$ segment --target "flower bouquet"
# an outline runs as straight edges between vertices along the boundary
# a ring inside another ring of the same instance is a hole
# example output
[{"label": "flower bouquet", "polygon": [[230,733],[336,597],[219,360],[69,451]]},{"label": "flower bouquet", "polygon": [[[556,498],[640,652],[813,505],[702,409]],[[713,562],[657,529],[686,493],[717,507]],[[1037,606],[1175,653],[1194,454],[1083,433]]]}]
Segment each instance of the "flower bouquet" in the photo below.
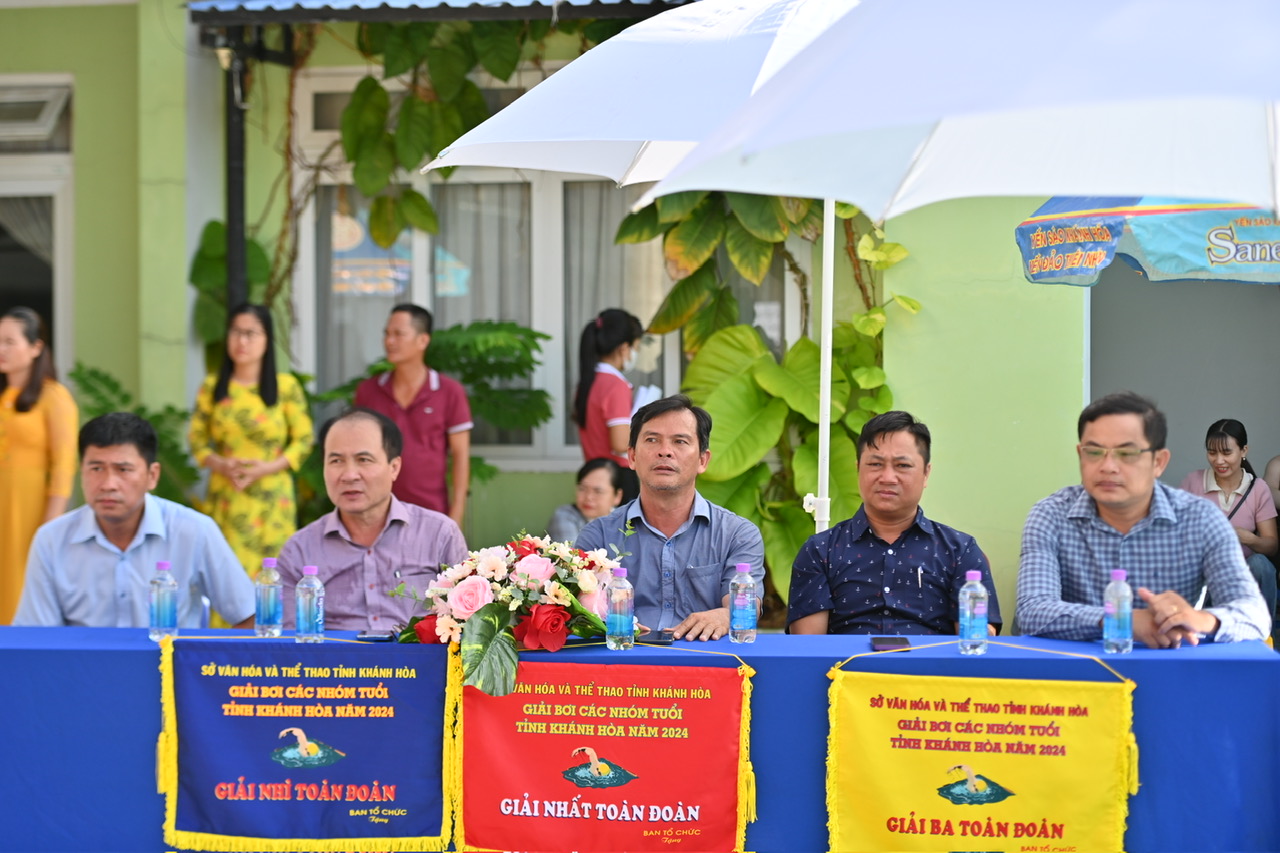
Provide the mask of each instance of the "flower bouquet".
[{"label": "flower bouquet", "polygon": [[514,692],[517,669],[517,642],[527,649],[560,650],[570,633],[582,637],[604,635],[607,604],[603,588],[618,562],[607,557],[603,549],[588,553],[564,543],[522,533],[515,541],[473,552],[457,565],[444,569],[422,594],[401,584],[390,594],[410,596],[428,606],[429,614],[411,619],[399,636],[400,642],[460,643],[464,683],[496,697]]}]

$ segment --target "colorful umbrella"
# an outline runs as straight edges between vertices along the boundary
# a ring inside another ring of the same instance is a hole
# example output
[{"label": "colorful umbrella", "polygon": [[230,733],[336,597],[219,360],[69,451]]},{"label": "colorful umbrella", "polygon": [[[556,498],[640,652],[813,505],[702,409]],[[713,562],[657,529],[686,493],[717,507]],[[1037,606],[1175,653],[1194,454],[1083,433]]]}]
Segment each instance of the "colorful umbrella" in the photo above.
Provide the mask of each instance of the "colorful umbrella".
[{"label": "colorful umbrella", "polygon": [[1118,256],[1152,281],[1203,280],[1280,284],[1280,226],[1272,212],[1239,203],[1193,201],[1156,197],[1056,197],[1049,200],[1016,228],[1016,239],[1022,255],[1024,275],[1033,282],[1090,286],[1096,283],[1102,270]]}]

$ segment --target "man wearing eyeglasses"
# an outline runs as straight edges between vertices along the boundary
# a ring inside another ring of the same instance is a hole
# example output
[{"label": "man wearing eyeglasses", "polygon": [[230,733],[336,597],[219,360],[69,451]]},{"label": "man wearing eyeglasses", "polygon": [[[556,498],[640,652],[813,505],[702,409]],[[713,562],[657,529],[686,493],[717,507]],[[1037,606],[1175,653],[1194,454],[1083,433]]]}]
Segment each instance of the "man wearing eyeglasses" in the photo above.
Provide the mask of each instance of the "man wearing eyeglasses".
[{"label": "man wearing eyeglasses", "polygon": [[[1129,391],[1105,396],[1086,407],[1078,419],[1078,448],[1082,484],[1064,488],[1034,505],[1024,528],[1018,585],[1018,617],[1023,633],[1063,639],[1092,640],[1102,638],[1103,594],[1111,569],[1124,569],[1137,594],[1133,616],[1133,637],[1152,648],[1175,648],[1184,642],[1262,639],[1270,633],[1271,619],[1261,594],[1244,561],[1237,537],[1226,518],[1212,503],[1158,482],[1170,459],[1165,416],[1150,401]],[[1205,587],[1213,605],[1200,610],[1194,604]]]}]

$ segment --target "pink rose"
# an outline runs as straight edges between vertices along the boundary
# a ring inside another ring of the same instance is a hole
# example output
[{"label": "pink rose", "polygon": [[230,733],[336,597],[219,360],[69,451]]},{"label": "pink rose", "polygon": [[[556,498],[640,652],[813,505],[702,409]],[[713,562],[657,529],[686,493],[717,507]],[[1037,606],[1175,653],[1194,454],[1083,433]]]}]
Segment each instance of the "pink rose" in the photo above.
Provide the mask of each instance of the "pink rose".
[{"label": "pink rose", "polygon": [[577,597],[580,604],[589,611],[604,619],[607,614],[607,600],[602,587],[599,587],[591,593],[580,593]]},{"label": "pink rose", "polygon": [[512,573],[516,575],[522,575],[526,579],[519,584],[526,588],[534,588],[541,587],[544,582],[554,577],[556,569],[554,564],[548,558],[531,554],[520,559],[516,564]]},{"label": "pink rose", "polygon": [[466,578],[457,584],[449,593],[448,600],[453,618],[462,621],[467,619],[483,606],[490,603],[494,600],[493,592],[488,581],[481,577],[474,575]]}]

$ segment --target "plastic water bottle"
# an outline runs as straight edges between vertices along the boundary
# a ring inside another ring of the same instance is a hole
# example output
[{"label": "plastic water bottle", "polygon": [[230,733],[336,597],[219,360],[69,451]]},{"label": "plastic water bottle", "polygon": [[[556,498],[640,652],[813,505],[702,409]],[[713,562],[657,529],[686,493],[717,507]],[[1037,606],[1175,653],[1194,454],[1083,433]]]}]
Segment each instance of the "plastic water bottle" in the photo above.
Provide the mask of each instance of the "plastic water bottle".
[{"label": "plastic water bottle", "polygon": [[296,625],[295,638],[296,642],[316,643],[324,641],[324,587],[318,576],[318,566],[303,566],[303,577],[295,586],[296,614]]},{"label": "plastic water bottle", "polygon": [[729,637],[732,643],[752,643],[756,640],[757,630],[757,599],[755,578],[750,574],[751,566],[747,563],[737,563],[735,575],[731,581],[729,590],[730,606],[730,628]]},{"label": "plastic water bottle", "polygon": [[178,584],[171,574],[171,563],[167,561],[159,561],[156,565],[156,571],[150,582],[149,601],[149,638],[157,642],[166,636],[174,636],[178,635],[177,616]]},{"label": "plastic water bottle", "polygon": [[1111,580],[1104,592],[1104,617],[1103,622],[1104,652],[1115,654],[1131,653],[1133,647],[1132,630],[1132,590],[1126,579],[1126,570],[1114,569],[1111,573]]},{"label": "plastic water bottle", "polygon": [[984,655],[987,649],[988,627],[988,594],[981,581],[981,572],[976,570],[966,572],[966,582],[962,587],[959,594],[960,637],[959,648],[962,655]]},{"label": "plastic water bottle", "polygon": [[277,559],[268,557],[263,559],[262,566],[255,579],[255,634],[259,637],[280,637],[282,633],[283,617],[282,583],[277,567]]},{"label": "plastic water bottle", "polygon": [[627,578],[627,569],[623,567],[613,568],[613,578],[609,583],[606,590],[608,606],[606,621],[606,646],[612,650],[623,650],[633,648],[635,635],[634,604],[634,588]]}]

